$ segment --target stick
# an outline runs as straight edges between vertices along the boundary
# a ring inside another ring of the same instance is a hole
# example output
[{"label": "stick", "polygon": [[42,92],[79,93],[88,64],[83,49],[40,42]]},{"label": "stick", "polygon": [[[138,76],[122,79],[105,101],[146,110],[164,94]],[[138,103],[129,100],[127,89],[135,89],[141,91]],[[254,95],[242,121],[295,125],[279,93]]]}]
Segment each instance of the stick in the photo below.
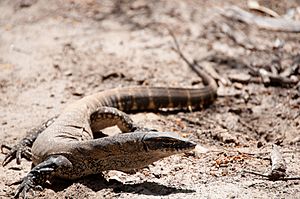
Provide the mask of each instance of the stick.
[{"label": "stick", "polygon": [[278,146],[274,144],[273,143],[271,154],[271,162],[272,164],[271,171],[266,174],[263,174],[255,171],[245,170],[243,172],[264,177],[270,180],[275,181],[281,180],[285,181],[290,180],[300,180],[300,176],[287,176],[286,171],[287,168],[286,163],[282,156]]},{"label": "stick", "polygon": [[280,17],[280,15],[274,11],[266,7],[260,5],[257,1],[249,0],[247,4],[250,10],[251,9],[256,10],[267,14],[271,16],[276,18],[279,17]]},{"label": "stick", "polygon": [[171,30],[167,27],[166,27],[169,33],[173,40],[175,45],[175,49],[173,49],[184,61],[197,75],[201,77],[205,85],[209,85],[216,91],[218,87],[216,82],[215,82],[214,78],[210,77],[197,62],[198,61],[193,60],[193,62],[190,62],[182,52],[180,48],[179,44],[175,36]]}]

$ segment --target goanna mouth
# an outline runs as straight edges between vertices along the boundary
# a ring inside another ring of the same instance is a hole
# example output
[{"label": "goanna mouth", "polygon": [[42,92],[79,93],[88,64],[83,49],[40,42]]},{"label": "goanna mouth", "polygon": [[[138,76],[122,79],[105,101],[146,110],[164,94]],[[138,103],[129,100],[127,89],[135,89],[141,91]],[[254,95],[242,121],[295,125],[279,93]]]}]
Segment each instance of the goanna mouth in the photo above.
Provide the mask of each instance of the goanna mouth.
[{"label": "goanna mouth", "polygon": [[193,142],[181,137],[174,133],[160,133],[156,134],[146,135],[143,140],[145,150],[153,150],[167,152],[177,152],[175,153],[186,152],[192,150],[196,147],[196,143]]},{"label": "goanna mouth", "polygon": [[196,147],[196,143],[195,143],[191,141],[185,140],[166,142],[166,140],[165,140],[162,142],[156,144],[160,146],[156,146],[157,149],[166,150],[164,151],[169,151],[184,152],[192,150]]}]

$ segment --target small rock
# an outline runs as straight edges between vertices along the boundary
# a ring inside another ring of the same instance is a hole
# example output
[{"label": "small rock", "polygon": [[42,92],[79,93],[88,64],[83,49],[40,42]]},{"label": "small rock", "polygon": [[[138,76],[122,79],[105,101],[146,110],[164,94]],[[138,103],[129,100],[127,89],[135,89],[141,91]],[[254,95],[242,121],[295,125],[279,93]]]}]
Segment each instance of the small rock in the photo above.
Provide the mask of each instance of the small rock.
[{"label": "small rock", "polygon": [[251,76],[248,74],[243,73],[239,73],[237,74],[232,74],[228,75],[228,78],[232,81],[242,83],[248,83],[250,80]]},{"label": "small rock", "polygon": [[68,70],[64,72],[64,75],[67,76],[72,76],[73,74],[71,70]]},{"label": "small rock", "polygon": [[198,144],[197,144],[194,150],[192,150],[196,153],[194,154],[204,154],[208,152],[209,150],[209,149]]},{"label": "small rock", "polygon": [[20,0],[19,2],[19,6],[20,8],[24,8],[32,6],[35,2],[36,4],[36,0]]}]

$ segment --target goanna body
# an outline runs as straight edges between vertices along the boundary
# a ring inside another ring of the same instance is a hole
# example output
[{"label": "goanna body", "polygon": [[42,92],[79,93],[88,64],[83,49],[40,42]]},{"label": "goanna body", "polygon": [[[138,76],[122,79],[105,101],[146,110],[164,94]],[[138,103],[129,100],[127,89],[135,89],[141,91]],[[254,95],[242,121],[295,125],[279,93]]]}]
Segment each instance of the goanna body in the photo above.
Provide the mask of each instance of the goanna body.
[{"label": "goanna body", "polygon": [[[105,139],[103,139],[102,149],[92,153],[93,147],[89,141],[93,139],[96,132],[114,123],[114,117],[101,118],[100,124],[92,115],[101,107],[105,106],[110,107],[115,107],[122,111],[149,110],[158,110],[162,108],[180,109],[187,108],[197,109],[213,102],[216,96],[216,85],[214,81],[206,77],[207,86],[199,89],[173,88],[147,87],[138,87],[114,89],[106,91],[85,97],[67,106],[54,123],[39,135],[35,141],[32,148],[32,155],[33,165],[37,165],[45,160],[50,156],[61,155],[65,156],[72,164],[72,168],[67,168],[56,173],[55,176],[69,179],[73,179],[107,170],[113,170],[114,168],[124,168],[124,172],[128,168],[134,168],[139,159],[146,164],[145,160],[143,160],[143,155],[147,156],[147,154],[138,154],[137,157],[126,157],[129,156],[134,156],[135,152],[141,150],[133,147],[134,143],[132,145],[132,152],[124,155],[120,158],[115,158],[110,149],[109,151],[105,149]],[[116,146],[120,145],[118,140],[116,140]],[[113,163],[108,165],[107,162]],[[125,120],[124,125],[127,125]],[[98,142],[97,147],[100,147]]]}]

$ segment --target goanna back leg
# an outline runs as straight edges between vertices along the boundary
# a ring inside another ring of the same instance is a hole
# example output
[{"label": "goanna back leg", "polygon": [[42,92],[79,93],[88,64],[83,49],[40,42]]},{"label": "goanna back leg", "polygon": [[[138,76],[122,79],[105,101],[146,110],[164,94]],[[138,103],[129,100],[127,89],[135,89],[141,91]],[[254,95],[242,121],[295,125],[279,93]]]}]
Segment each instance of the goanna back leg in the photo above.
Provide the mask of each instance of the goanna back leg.
[{"label": "goanna back leg", "polygon": [[59,156],[53,156],[48,158],[48,159],[34,167],[24,178],[17,182],[12,184],[12,185],[16,184],[20,184],[14,196],[14,198],[19,198],[20,194],[24,198],[26,198],[26,193],[33,189],[40,188],[44,185],[46,181],[51,179],[54,175],[55,173],[65,169],[68,169],[72,167],[72,163],[65,157],[61,155],[57,155]]},{"label": "goanna back leg", "polygon": [[135,130],[135,126],[133,121],[129,116],[129,115],[115,108],[111,107],[100,107],[90,116],[91,122],[91,128],[93,132],[96,132],[108,127],[112,126],[117,125],[118,127],[123,133],[128,132]]},{"label": "goanna back leg", "polygon": [[103,106],[105,107],[99,107],[95,112],[91,114],[90,121],[91,121],[90,125],[95,138],[97,138],[105,136],[105,135],[100,136],[96,134],[100,134],[99,131],[105,128],[117,125],[118,127],[121,131],[123,133],[138,131],[155,131],[157,130],[141,127],[135,124],[128,114],[117,109],[113,107],[107,107]]},{"label": "goanna back leg", "polygon": [[5,144],[1,145],[1,149],[2,153],[4,148],[9,150],[9,151],[6,155],[2,163],[3,166],[7,165],[11,161],[16,158],[16,163],[19,164],[21,163],[21,158],[25,156],[25,159],[30,160],[32,156],[31,152],[31,148],[34,142],[40,133],[41,133],[47,128],[55,121],[58,116],[56,116],[44,122],[39,126],[30,130],[27,132],[25,137],[17,144],[12,147],[10,147],[6,145]]}]

